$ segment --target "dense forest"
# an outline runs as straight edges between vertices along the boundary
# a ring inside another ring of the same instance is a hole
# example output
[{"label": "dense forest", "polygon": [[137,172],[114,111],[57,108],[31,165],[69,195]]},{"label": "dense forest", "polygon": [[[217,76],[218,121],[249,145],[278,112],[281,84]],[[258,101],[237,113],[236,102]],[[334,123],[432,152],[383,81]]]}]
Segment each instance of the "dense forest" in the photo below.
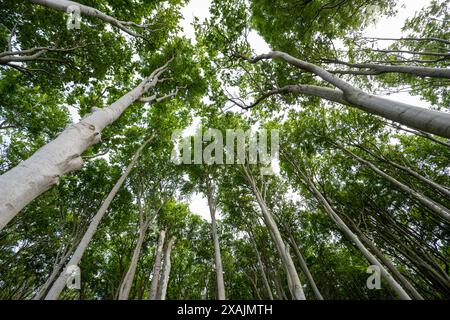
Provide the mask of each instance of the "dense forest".
[{"label": "dense forest", "polygon": [[[402,22],[401,37],[369,36],[367,30],[384,18],[395,19],[403,10],[396,0],[191,0],[79,0],[0,0],[0,299],[9,300],[201,300],[450,300],[450,0],[426,0]],[[208,9],[208,17],[185,22],[184,9],[191,4]],[[268,50],[255,46],[255,36],[267,45]],[[186,24],[194,31],[190,37],[183,32]]]}]

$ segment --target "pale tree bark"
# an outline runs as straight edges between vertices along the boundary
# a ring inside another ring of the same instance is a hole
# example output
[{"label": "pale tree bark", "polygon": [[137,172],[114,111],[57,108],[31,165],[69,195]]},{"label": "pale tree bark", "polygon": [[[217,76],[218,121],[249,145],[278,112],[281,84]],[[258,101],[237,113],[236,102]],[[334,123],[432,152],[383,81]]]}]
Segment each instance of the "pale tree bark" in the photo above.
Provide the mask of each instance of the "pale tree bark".
[{"label": "pale tree bark", "polygon": [[138,240],[134,249],[130,265],[126,274],[121,284],[119,292],[118,300],[128,300],[131,289],[136,271],[138,262],[142,247],[148,227],[151,221],[149,219],[149,223],[140,227]]},{"label": "pale tree bark", "polygon": [[74,253],[64,269],[52,286],[45,298],[47,300],[56,300],[59,296],[65,287],[68,275],[66,271],[68,267],[79,265],[82,257],[95,233],[101,221],[108,209],[111,203],[123,184],[137,162],[142,151],[151,140],[152,136],[140,146],[134,155],[131,161],[106,198],[103,202],[100,208],[96,214],[92,219],[90,224],[87,230],[83,236]]},{"label": "pale tree bark", "polygon": [[376,246],[358,227],[351,219],[346,219],[350,226],[361,240],[375,255],[388,269],[392,274],[395,279],[403,286],[414,299],[419,300],[425,300],[421,295],[415,288],[398,270],[394,265]]},{"label": "pale tree bark", "polygon": [[323,297],[319,290],[305,261],[296,243],[294,238],[290,234],[289,242],[291,246],[294,250],[294,252],[298,259],[300,263],[300,266],[303,272],[307,278],[310,285],[315,295],[318,300],[323,300]]},{"label": "pale tree bark", "polygon": [[94,8],[73,1],[61,0],[29,0],[36,4],[40,5],[63,12],[67,12],[70,7],[78,7],[80,10],[80,14],[83,15],[101,19],[101,20],[114,26],[134,37],[143,37],[128,27],[130,26],[138,28],[147,28],[147,26],[139,24],[129,21],[121,21],[98,10]]},{"label": "pale tree bark", "polygon": [[68,127],[55,139],[39,149],[29,158],[0,176],[0,231],[24,207],[41,194],[59,182],[60,177],[72,171],[81,169],[83,162],[81,154],[92,145],[100,142],[100,134],[104,128],[113,123],[131,104],[137,100],[146,92],[157,84],[160,75],[167,70],[171,58],[167,63],[153,71],[151,75],[147,77],[135,88],[106,108],[96,109],[85,117],[79,122]]},{"label": "pale tree bark", "polygon": [[266,289],[269,299],[271,300],[275,299],[273,297],[272,289],[269,283],[264,267],[259,251],[255,242],[252,234],[249,230],[249,235],[255,251],[257,257],[259,270],[260,270],[264,285]]},{"label": "pale tree bark", "polygon": [[244,164],[242,167],[246,178],[249,183],[252,190],[263,215],[267,227],[274,241],[282,261],[284,267],[286,268],[288,281],[292,297],[296,300],[306,300],[301,283],[291,256],[288,254],[280,232],[273,217],[260,192],[253,177]]},{"label": "pale tree bark", "polygon": [[61,257],[58,256],[54,265],[51,273],[44,284],[42,286],[37,293],[33,298],[33,300],[40,300],[45,297],[46,294],[48,290],[57,278],[60,273],[61,273],[61,269],[63,268],[65,263],[75,248],[71,248],[65,252]]},{"label": "pale tree bark", "polygon": [[213,240],[214,247],[215,265],[216,274],[217,296],[217,300],[226,300],[225,289],[223,275],[223,269],[220,248],[219,238],[217,230],[216,219],[216,198],[214,194],[215,190],[212,182],[210,176],[206,177],[207,195],[208,205],[210,213],[211,219],[211,228]]},{"label": "pale tree bark", "polygon": [[149,297],[150,300],[155,300],[157,295],[158,285],[160,277],[161,266],[162,254],[165,238],[165,230],[161,230],[160,233],[156,252],[154,265],[153,267],[152,278]]},{"label": "pale tree bark", "polygon": [[334,210],[322,194],[316,187],[315,185],[301,169],[283,153],[283,155],[287,161],[291,164],[296,173],[298,174],[302,181],[308,188],[325,210],[331,219],[349,240],[353,242],[370,263],[379,267],[381,274],[392,288],[402,300],[411,300],[411,298],[405,290],[392,276],[373,254],[365,247],[361,241],[350,229]]},{"label": "pale tree bark", "polygon": [[[392,65],[369,63],[349,63],[344,61],[336,60],[324,60],[329,63],[343,65],[347,66],[351,68],[364,69],[368,70],[332,70],[328,72],[335,74],[354,75],[377,75],[389,73],[402,73],[420,77],[443,78],[450,79],[450,69],[444,68],[438,68],[426,67],[414,66]],[[437,55],[443,57],[442,61],[450,56],[450,54],[439,54]]]},{"label": "pale tree bark", "polygon": [[147,217],[145,217],[145,211],[142,205],[140,196],[138,196],[139,214],[139,233],[136,245],[134,249],[130,264],[126,274],[121,284],[119,291],[118,300],[128,300],[131,289],[136,271],[138,262],[140,255],[143,243],[145,239],[146,233],[150,225],[162,207],[162,204],[160,207],[153,215],[147,214]]},{"label": "pale tree bark", "polygon": [[177,237],[173,236],[172,237],[168,243],[165,251],[164,258],[164,268],[163,275],[162,275],[158,290],[157,299],[160,300],[166,300],[167,287],[168,285],[171,268],[171,254],[174,242],[175,242],[176,238]]},{"label": "pale tree bark", "polygon": [[335,146],[343,151],[359,162],[365,165],[371,169],[379,175],[410,196],[429,209],[435,216],[444,220],[450,223],[450,210],[438,203],[437,203],[423,194],[409,187],[383,171],[371,162],[360,157],[355,154],[338,143],[332,142]]},{"label": "pale tree bark", "polygon": [[[307,94],[325,98],[328,94],[335,98],[330,101],[342,101],[344,105],[349,105],[407,126],[419,130],[437,135],[446,138],[450,138],[450,114],[416,106],[384,98],[366,93],[329,72],[318,66],[295,58],[286,53],[279,51],[273,51],[267,54],[260,55],[254,58],[240,57],[252,63],[267,59],[280,59],[298,68],[311,73],[319,77],[326,82],[334,86],[340,90],[335,90],[323,87],[305,86],[297,86],[298,90],[303,91]],[[318,91],[321,94],[313,94]],[[273,93],[278,90],[272,90]]]},{"label": "pale tree bark", "polygon": [[391,165],[396,168],[408,173],[412,176],[431,187],[449,199],[450,199],[450,189],[447,188],[423,176],[417,172],[407,166],[401,165],[382,156],[374,153],[366,148],[358,144],[358,148],[360,148],[369,154],[383,162],[387,163]]}]

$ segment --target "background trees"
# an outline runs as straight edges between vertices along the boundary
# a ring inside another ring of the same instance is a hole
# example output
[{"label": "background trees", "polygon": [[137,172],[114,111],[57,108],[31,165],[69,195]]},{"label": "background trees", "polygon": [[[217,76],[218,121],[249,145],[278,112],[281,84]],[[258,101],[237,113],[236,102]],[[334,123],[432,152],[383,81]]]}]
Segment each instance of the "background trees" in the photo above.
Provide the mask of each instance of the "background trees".
[{"label": "background trees", "polygon": [[[179,35],[182,1],[84,1],[81,29],[67,30],[66,1],[2,1],[0,8],[0,228],[0,299],[307,299],[448,299],[450,293],[448,236],[450,211],[448,82],[449,64],[449,1],[434,0],[406,21],[402,38],[367,38],[364,29],[380,16],[395,15],[395,1],[264,1],[218,0],[211,3],[209,20],[195,22],[196,42]],[[171,159],[173,130],[181,129],[188,138],[195,122],[202,122],[196,133],[204,133],[208,128],[227,129],[280,129],[281,149],[274,176],[261,175],[261,165],[175,164]],[[64,289],[57,280],[71,263],[81,267],[81,290]],[[369,290],[366,285],[368,265],[378,264],[382,271],[382,290]],[[248,36],[257,31],[274,51],[254,52]],[[204,220],[189,203],[203,193],[211,221]],[[405,91],[420,98],[417,108],[386,96]]]}]

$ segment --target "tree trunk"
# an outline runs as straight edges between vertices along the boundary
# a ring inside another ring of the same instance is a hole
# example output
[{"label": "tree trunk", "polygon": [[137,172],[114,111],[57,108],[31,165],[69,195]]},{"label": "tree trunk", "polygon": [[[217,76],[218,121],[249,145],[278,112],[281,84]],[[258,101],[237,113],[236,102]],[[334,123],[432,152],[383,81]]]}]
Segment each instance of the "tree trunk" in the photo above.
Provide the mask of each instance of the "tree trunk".
[{"label": "tree trunk", "polygon": [[80,242],[73,255],[67,264],[67,266],[59,276],[48,293],[45,299],[48,300],[56,300],[60,295],[66,284],[67,276],[66,271],[68,266],[77,266],[81,260],[82,257],[96,231],[101,220],[105,214],[115,196],[130,173],[137,162],[142,151],[152,138],[147,139],[135,153],[130,163],[122,175],[116,183],[102,204],[100,208],[92,220],[86,232]]},{"label": "tree trunk", "polygon": [[357,235],[361,240],[375,255],[388,269],[392,274],[395,279],[405,288],[414,299],[419,300],[424,300],[424,299],[411,283],[402,275],[394,265],[376,246],[357,226],[351,219],[345,219],[349,222],[350,227]]},{"label": "tree trunk", "polygon": [[333,144],[359,162],[369,167],[375,172],[398,188],[406,193],[429,209],[433,213],[439,218],[443,219],[448,222],[450,222],[450,210],[432,200],[420,192],[416,191],[402,183],[380,169],[368,160],[363,159],[352,152],[346,149],[341,145],[333,141]]},{"label": "tree trunk", "polygon": [[30,0],[31,2],[66,13],[70,7],[74,6],[79,8],[82,15],[98,18],[118,28],[132,36],[137,37],[141,37],[139,35],[126,26],[131,25],[137,27],[142,28],[146,27],[143,25],[139,25],[139,24],[127,21],[121,21],[102,12],[96,9],[73,1],[61,0]]},{"label": "tree trunk", "polygon": [[254,247],[258,262],[258,267],[260,270],[264,285],[266,289],[269,299],[271,300],[275,299],[273,297],[272,290],[269,283],[264,267],[259,251],[253,238],[250,233],[250,235],[252,238],[251,242],[252,240],[253,247]]},{"label": "tree trunk", "polygon": [[155,300],[156,298],[158,287],[158,282],[159,282],[161,266],[162,254],[165,238],[165,230],[161,230],[160,233],[158,243],[153,270],[152,277],[150,292],[149,299],[151,300]]},{"label": "tree trunk", "polygon": [[328,83],[333,85],[341,91],[342,95],[340,98],[345,102],[344,104],[353,106],[366,112],[371,113],[407,126],[419,130],[440,136],[446,138],[450,138],[450,114],[446,113],[419,107],[404,103],[368,94],[354,87],[338,77],[316,65],[297,59],[284,52],[278,51],[272,51],[272,52],[258,56],[252,59],[242,57],[246,60],[253,63],[266,59],[280,59],[298,68],[311,73],[319,77]]},{"label": "tree trunk", "polygon": [[372,253],[364,246],[360,240],[350,229],[336,213],[328,202],[310,179],[303,172],[296,164],[285,157],[291,164],[301,179],[323,207],[325,211],[347,238],[353,242],[370,263],[379,267],[382,275],[389,284],[399,296],[402,299],[407,300],[411,300],[411,298],[408,294],[402,287],[391,275]]},{"label": "tree trunk", "polygon": [[304,259],[292,235],[290,235],[290,243],[292,247],[294,250],[295,255],[296,255],[300,263],[301,268],[308,280],[315,295],[318,300],[323,300],[323,297],[320,292],[310,272],[305,260]]},{"label": "tree trunk", "polygon": [[266,225],[272,236],[283,263],[288,273],[287,275],[290,285],[290,290],[292,295],[295,300],[306,300],[301,283],[291,256],[287,252],[286,248],[279,230],[273,217],[257,187],[255,181],[253,177],[244,165],[243,167],[247,179],[259,205],[265,221]]},{"label": "tree trunk", "polygon": [[68,127],[55,139],[39,149],[29,158],[0,176],[0,231],[24,207],[34,199],[54,185],[58,183],[60,177],[72,171],[80,169],[83,163],[81,154],[92,145],[100,141],[100,134],[103,129],[118,119],[123,112],[144,93],[157,84],[159,76],[165,71],[171,59],[166,64],[152,72],[150,76],[146,78],[135,88],[106,108],[96,109],[79,122]]},{"label": "tree trunk", "polygon": [[216,274],[217,294],[217,300],[226,300],[225,289],[223,275],[223,269],[221,256],[219,239],[217,231],[216,218],[216,203],[214,193],[214,189],[210,180],[210,176],[206,178],[207,190],[207,195],[208,203],[211,219],[211,227],[214,247],[215,263]]},{"label": "tree trunk", "polygon": [[166,250],[164,256],[164,270],[160,285],[159,284],[158,295],[158,300],[165,300],[166,298],[167,289],[171,267],[171,254],[173,245],[177,237],[173,236],[167,245]]},{"label": "tree trunk", "polygon": [[128,270],[122,282],[119,292],[118,300],[128,300],[130,292],[133,282],[141,250],[149,224],[150,224],[148,219],[143,226],[141,224],[140,228],[138,240],[136,244]]},{"label": "tree trunk", "polygon": [[433,188],[449,199],[450,199],[450,190],[439,184],[423,176],[417,172],[406,166],[401,165],[393,161],[387,159],[374,153],[367,149],[359,145],[358,147],[360,148],[379,160],[389,164],[396,168],[408,173],[417,179]]}]

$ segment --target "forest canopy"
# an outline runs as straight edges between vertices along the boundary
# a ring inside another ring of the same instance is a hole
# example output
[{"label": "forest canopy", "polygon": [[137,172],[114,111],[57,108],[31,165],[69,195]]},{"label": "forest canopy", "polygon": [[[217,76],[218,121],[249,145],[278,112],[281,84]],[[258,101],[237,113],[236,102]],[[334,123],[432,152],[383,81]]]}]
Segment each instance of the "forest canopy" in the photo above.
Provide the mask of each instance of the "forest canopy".
[{"label": "forest canopy", "polygon": [[[399,1],[389,0],[132,0],[0,0],[0,299],[5,300],[356,300],[450,300],[450,0]],[[401,29],[395,37],[379,25],[385,21],[401,21]]]}]

